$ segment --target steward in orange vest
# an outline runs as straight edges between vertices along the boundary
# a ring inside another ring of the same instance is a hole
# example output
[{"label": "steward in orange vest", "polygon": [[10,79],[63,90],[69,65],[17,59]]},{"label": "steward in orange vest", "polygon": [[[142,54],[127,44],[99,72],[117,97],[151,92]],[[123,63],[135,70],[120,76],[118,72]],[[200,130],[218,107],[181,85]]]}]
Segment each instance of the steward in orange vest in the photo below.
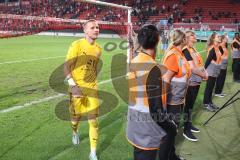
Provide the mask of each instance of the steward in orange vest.
[{"label": "steward in orange vest", "polygon": [[207,58],[205,64],[205,69],[207,70],[208,74],[208,78],[204,94],[204,100],[203,98],[204,108],[207,110],[211,112],[215,112],[219,107],[213,104],[212,100],[212,96],[213,90],[215,86],[217,77],[219,76],[221,69],[222,59],[222,55],[219,49],[219,44],[221,41],[219,40],[221,40],[219,36],[215,31],[210,37],[208,41],[208,49]]},{"label": "steward in orange vest", "polygon": [[157,45],[159,41],[159,36],[157,28],[153,25],[146,25],[141,28],[138,33],[138,41],[141,47],[141,49],[136,57],[131,60],[129,67],[129,72],[128,76],[129,80],[129,98],[126,135],[128,141],[134,148],[134,160],[155,160],[157,156],[162,157],[158,153],[159,148],[161,151],[161,144],[164,143],[162,140],[166,135],[169,132],[176,134],[176,127],[173,122],[169,121],[164,111],[166,110],[166,92],[163,90],[162,75],[164,72],[163,66],[161,67],[156,63],[155,58]]},{"label": "steward in orange vest", "polygon": [[226,77],[227,72],[228,60],[229,54],[227,46],[227,37],[224,35],[222,35],[221,38],[221,43],[219,47],[219,49],[221,53],[221,68],[219,76],[217,77],[215,91],[215,96],[220,97],[224,97],[225,95],[226,94],[222,93]]}]

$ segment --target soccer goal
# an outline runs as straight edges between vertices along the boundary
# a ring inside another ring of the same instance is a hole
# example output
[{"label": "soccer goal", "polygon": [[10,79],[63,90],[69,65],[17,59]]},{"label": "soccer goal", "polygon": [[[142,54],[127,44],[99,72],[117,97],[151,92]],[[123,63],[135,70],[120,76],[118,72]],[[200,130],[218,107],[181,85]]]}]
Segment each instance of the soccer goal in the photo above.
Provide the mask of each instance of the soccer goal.
[{"label": "soccer goal", "polygon": [[89,0],[77,0],[61,1],[53,0],[51,1],[20,1],[17,3],[10,2],[0,4],[0,9],[2,10],[0,16],[0,38],[9,38],[19,36],[23,36],[36,34],[44,32],[57,32],[64,31],[75,33],[82,32],[82,25],[86,20],[90,19],[94,19],[98,20],[100,26],[101,34],[109,35],[113,34],[118,36],[127,42],[128,46],[127,53],[127,62],[129,62],[131,56],[129,44],[131,35],[129,36],[132,30],[131,17],[131,12],[132,8],[128,6],[105,2],[101,1]]},{"label": "soccer goal", "polygon": [[[101,1],[91,0],[80,0],[78,1],[83,1],[89,3],[97,5],[100,5],[105,7],[109,9],[110,12],[113,7],[115,11],[116,10],[117,15],[114,15],[120,18],[120,24],[113,26],[114,27],[118,27],[114,30],[118,30],[118,34],[123,38],[127,40],[128,44],[127,55],[127,64],[129,64],[131,58],[133,53],[131,51],[131,46],[129,45],[133,44],[129,42],[134,40],[133,39],[132,35],[133,29],[132,25],[131,16],[132,8],[127,6],[111,3]],[[120,30],[116,29],[121,26],[121,25],[122,24],[123,25]],[[127,67],[127,72],[128,70],[128,65]],[[123,17],[122,18],[121,20],[121,18],[119,17]]]}]

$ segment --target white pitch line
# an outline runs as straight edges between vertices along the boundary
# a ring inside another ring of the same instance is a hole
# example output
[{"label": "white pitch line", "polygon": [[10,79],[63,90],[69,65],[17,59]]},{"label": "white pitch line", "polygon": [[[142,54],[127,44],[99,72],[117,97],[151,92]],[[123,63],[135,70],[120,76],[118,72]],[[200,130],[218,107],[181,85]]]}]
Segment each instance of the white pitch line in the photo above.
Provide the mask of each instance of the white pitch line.
[{"label": "white pitch line", "polygon": [[[0,113],[5,113],[17,110],[31,106],[37,104],[49,101],[53,99],[60,98],[58,97],[62,97],[66,94],[59,94],[52,96],[41,99],[34,101],[23,104],[25,105],[14,106],[7,109],[0,110]],[[99,82],[98,85],[100,85],[105,84],[117,79],[125,77],[125,75],[124,75],[110,79]],[[17,63],[30,61],[30,60],[27,60],[23,61],[16,61],[0,63],[0,65],[2,64]],[[41,58],[42,59],[47,59],[63,57],[65,56],[57,56],[59,57],[55,57]],[[33,59],[31,61],[39,60],[41,59]],[[200,53],[206,51],[204,50],[202,51],[198,52]]]},{"label": "white pitch line", "polygon": [[[19,63],[28,62],[36,61],[41,60],[54,59],[59,58],[63,58],[66,56],[58,56],[54,57],[50,57],[40,58],[35,59],[21,60],[12,61],[4,62],[0,62],[0,65],[7,64]],[[103,56],[113,56],[115,55],[109,54],[103,54]],[[207,51],[205,50],[203,50],[201,51],[197,52],[200,53]]]},{"label": "white pitch line", "polygon": [[[6,109],[0,110],[0,114],[2,113],[6,113],[10,112],[24,108],[29,107],[33,105],[39,104],[45,102],[47,102],[54,99],[61,97],[66,96],[66,94],[56,94],[58,95],[51,96],[41,99],[34,101],[29,102],[22,105],[16,106],[11,107]],[[125,75],[124,75],[110,79],[99,82],[98,84],[101,85],[111,82],[111,81],[125,77]]]},{"label": "white pitch line", "polygon": [[108,83],[114,80],[122,78],[126,76],[127,75],[124,75],[120,76],[107,80],[102,81],[97,84],[100,85]]},{"label": "white pitch line", "polygon": [[203,51],[199,51],[198,53],[206,52],[206,50],[201,50]]},{"label": "white pitch line", "polygon": [[34,101],[23,104],[25,105],[14,106],[6,109],[0,110],[0,113],[5,113],[17,110],[28,107],[32,105],[41,103],[46,102],[50,100],[64,96],[66,94],[56,94],[58,95],[48,97]]},{"label": "white pitch line", "polygon": [[7,64],[19,63],[26,62],[30,62],[34,61],[43,60],[51,59],[62,58],[66,56],[57,56],[55,57],[51,57],[41,58],[35,59],[21,60],[11,61],[5,62],[1,62],[0,65]]},{"label": "white pitch line", "polygon": [[[7,64],[21,63],[25,62],[29,62],[43,60],[54,59],[67,57],[65,56],[55,56],[57,57],[52,57],[38,58],[34,59],[20,60],[12,61],[4,62],[0,62],[0,65]],[[113,56],[115,55],[107,54],[102,55],[105,56]]]}]

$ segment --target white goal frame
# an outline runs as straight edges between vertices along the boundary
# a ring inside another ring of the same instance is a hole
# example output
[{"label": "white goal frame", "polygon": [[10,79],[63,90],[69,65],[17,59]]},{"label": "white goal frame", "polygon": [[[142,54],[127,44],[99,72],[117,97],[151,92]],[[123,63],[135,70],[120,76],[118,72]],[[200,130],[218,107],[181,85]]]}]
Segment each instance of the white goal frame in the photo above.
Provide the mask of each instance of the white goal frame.
[{"label": "white goal frame", "polygon": [[[128,25],[131,25],[132,21],[131,22],[131,17],[132,7],[122,5],[111,3],[101,1],[95,0],[76,0],[79,1],[86,2],[94,4],[96,4],[104,6],[109,6],[117,8],[121,8],[122,9],[127,10],[128,14],[128,19],[127,21]],[[130,63],[131,55],[131,51],[130,42],[129,38],[127,38],[128,47],[127,52],[127,73],[128,71],[128,64]],[[128,27],[127,35],[128,35],[129,35],[131,31],[130,30]],[[130,36],[128,36],[126,36],[128,37]]]},{"label": "white goal frame", "polygon": [[[124,10],[127,11],[127,23],[125,23],[124,21],[124,25],[127,25],[127,34],[126,32],[127,38],[127,45],[128,43],[127,52],[127,64],[128,64],[129,64],[131,57],[131,53],[130,38],[132,26],[131,17],[132,7],[122,5],[111,3],[101,1],[97,0],[76,0],[76,2],[82,2],[99,5],[109,7],[119,8]],[[57,18],[51,17],[45,17],[20,15],[8,14],[0,14],[0,19],[3,18],[15,19],[34,20],[42,20],[52,22],[50,21],[59,22],[66,22],[66,23],[70,22],[79,23],[83,23],[87,21],[88,20],[72,19]],[[104,21],[97,21],[101,24],[109,24],[122,25],[123,23],[117,22],[109,22],[111,23]],[[127,69],[127,73],[128,71],[128,69]],[[131,29],[130,27],[131,25]],[[128,68],[128,65],[127,66],[127,67]]]}]

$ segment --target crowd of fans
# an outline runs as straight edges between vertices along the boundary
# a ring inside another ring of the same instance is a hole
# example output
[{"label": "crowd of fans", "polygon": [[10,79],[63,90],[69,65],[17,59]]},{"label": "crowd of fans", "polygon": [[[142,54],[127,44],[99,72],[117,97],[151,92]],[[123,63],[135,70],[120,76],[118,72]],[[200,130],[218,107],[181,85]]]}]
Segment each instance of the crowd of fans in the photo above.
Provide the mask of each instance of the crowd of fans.
[{"label": "crowd of fans", "polygon": [[[0,14],[3,13],[8,13],[20,15],[42,16],[46,17],[65,18],[76,19],[80,18],[80,15],[85,14],[86,14],[86,18],[85,16],[84,19],[91,18],[96,18],[105,21],[117,21],[123,18],[123,16],[126,16],[126,13],[119,11],[116,12],[114,9],[107,7],[107,8],[102,6],[90,4],[88,3],[80,3],[74,0],[45,0],[41,1],[30,1],[27,3],[20,3],[20,5],[14,6],[7,6],[0,8]],[[101,17],[97,16],[99,15],[103,15]]]},{"label": "crowd of fans", "polygon": [[[0,6],[0,13],[8,13],[22,15],[41,16],[48,17],[65,18],[76,19],[81,18],[85,19],[90,18],[95,18],[104,21],[126,21],[127,14],[122,10],[117,10],[111,7],[106,7],[85,3],[81,3],[74,0],[42,0],[40,1],[23,1],[16,6]],[[188,5],[188,0],[175,1],[174,4],[168,5],[167,0],[160,0],[162,5],[157,5],[156,0],[136,0],[130,1],[126,0],[120,3],[124,5],[129,5],[133,7],[132,15],[137,17],[137,21],[135,25],[141,25],[149,21],[159,21],[154,16],[163,15],[164,18],[167,19],[170,25],[175,22],[194,23],[201,23],[203,18],[204,12],[211,16],[212,20],[219,20],[223,18],[227,18],[232,20],[232,23],[239,23],[237,14],[230,11],[215,12],[212,10],[207,10],[200,7],[194,9],[194,16],[190,18],[189,17],[184,9],[184,5]],[[106,0],[104,1],[117,3],[117,0]]]},{"label": "crowd of fans", "polygon": [[[167,5],[166,6],[167,2],[166,0],[162,0],[160,1],[165,2],[160,6],[156,6],[155,1],[151,0],[134,0],[133,5],[133,15],[137,17],[138,17],[138,23],[136,24],[141,24],[146,22],[147,21],[152,18],[149,16],[164,15],[165,19],[167,19],[170,25],[174,22],[193,23],[199,23],[203,22],[203,16],[205,11],[207,14],[207,10],[202,8],[203,7],[195,8],[193,12],[195,14],[192,17],[186,16],[187,14],[183,6],[188,4],[188,0],[181,0],[172,5]],[[237,17],[237,13],[236,13],[229,11],[225,11],[214,13],[212,8],[208,14],[212,19],[213,20],[220,20],[224,18],[226,18],[232,23],[239,23],[239,21]]]},{"label": "crowd of fans", "polygon": [[234,19],[233,23],[238,23],[237,14],[238,13],[227,11],[222,11],[216,12],[209,10],[211,11],[208,11],[209,16],[211,16],[212,20],[218,20],[222,18],[229,18]]},{"label": "crowd of fans", "polygon": [[[50,26],[53,26],[53,24],[49,22],[30,19],[29,20],[17,19],[1,18],[0,21],[0,31],[2,31],[1,35],[0,33],[0,38],[4,38],[9,37],[26,35],[36,33],[38,33],[42,31],[50,29]],[[6,31],[6,33],[3,32]]]},{"label": "crowd of fans", "polygon": [[66,15],[70,15],[70,16],[66,18],[72,18],[71,16],[76,15],[74,14],[79,13],[85,11],[84,8],[84,6],[72,0],[46,0],[42,1],[28,1],[28,3],[19,3],[19,5],[15,6],[7,6],[1,9],[0,13],[8,13],[20,15],[42,16],[47,17],[53,17],[62,18],[66,16]]},{"label": "crowd of fans", "polygon": [[12,30],[18,32],[27,32],[29,31],[34,32],[38,32],[46,30],[55,30],[67,28],[72,28],[68,26],[70,26],[75,27],[69,22],[60,21],[56,21],[49,19],[47,20],[43,18],[41,19],[31,18],[29,17],[24,19],[24,18],[13,17],[11,18],[0,18],[0,30],[5,31],[3,30],[9,31],[7,30]]},{"label": "crowd of fans", "polygon": [[[137,24],[140,25],[144,23],[150,19],[150,16],[165,15],[165,18],[168,19],[169,23],[170,24],[171,24],[175,21],[180,22],[185,15],[186,13],[181,9],[180,5],[186,5],[187,1],[188,0],[183,0],[179,1],[179,5],[178,3],[171,5],[166,6],[164,3],[162,6],[157,6],[154,2],[153,0],[135,0],[133,4],[133,10],[132,15],[138,17],[138,21]],[[164,1],[166,0],[161,0]]]}]

